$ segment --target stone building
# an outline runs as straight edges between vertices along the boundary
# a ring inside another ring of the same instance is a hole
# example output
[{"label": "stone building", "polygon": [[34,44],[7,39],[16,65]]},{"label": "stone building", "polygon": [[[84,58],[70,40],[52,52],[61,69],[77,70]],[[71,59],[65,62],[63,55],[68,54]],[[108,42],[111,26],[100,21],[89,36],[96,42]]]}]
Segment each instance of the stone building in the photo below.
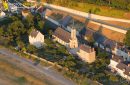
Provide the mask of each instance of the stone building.
[{"label": "stone building", "polygon": [[71,34],[63,29],[59,27],[55,30],[55,31],[52,36],[54,39],[54,41],[56,41],[61,44],[67,47],[69,47],[69,43],[71,38]]},{"label": "stone building", "polygon": [[94,62],[96,59],[96,53],[94,49],[95,48],[92,48],[86,45],[80,45],[79,50],[77,53],[80,58],[84,61],[90,63]]},{"label": "stone building", "polygon": [[54,41],[56,41],[65,46],[71,48],[77,48],[78,46],[78,41],[76,35],[76,30],[74,29],[71,30],[71,33],[70,33],[67,31],[66,31],[63,29],[59,27],[55,30],[55,31],[52,36],[54,39]]},{"label": "stone building", "polygon": [[76,35],[76,29],[73,29],[72,27],[71,32],[71,37],[69,45],[70,45],[70,48],[78,48],[78,41]]}]

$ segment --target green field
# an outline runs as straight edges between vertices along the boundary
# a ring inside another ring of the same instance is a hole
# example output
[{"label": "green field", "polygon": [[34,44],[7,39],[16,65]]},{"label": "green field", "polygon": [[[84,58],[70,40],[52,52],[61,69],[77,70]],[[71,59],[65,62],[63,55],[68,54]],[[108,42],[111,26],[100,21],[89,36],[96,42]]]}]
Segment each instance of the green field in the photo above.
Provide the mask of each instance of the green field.
[{"label": "green field", "polygon": [[[71,8],[77,10],[85,12],[89,12],[91,10],[93,14],[96,14],[106,16],[117,18],[130,19],[130,12],[129,12],[125,10],[121,10],[110,7],[104,6],[100,6],[92,4],[84,3],[76,3],[74,4],[69,4],[71,5],[67,4],[64,4],[65,7]],[[54,4],[58,5],[63,6],[63,5],[55,2],[52,4]]]}]

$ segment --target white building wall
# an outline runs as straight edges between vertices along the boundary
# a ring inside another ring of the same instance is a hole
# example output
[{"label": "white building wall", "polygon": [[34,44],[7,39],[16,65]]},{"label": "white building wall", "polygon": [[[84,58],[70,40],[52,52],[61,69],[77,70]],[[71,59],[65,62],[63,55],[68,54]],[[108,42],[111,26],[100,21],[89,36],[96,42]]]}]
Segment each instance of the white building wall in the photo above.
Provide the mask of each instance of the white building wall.
[{"label": "white building wall", "polygon": [[110,63],[109,66],[114,69],[117,70],[116,65],[117,67],[118,62],[114,61],[115,60],[110,59]]},{"label": "white building wall", "polygon": [[44,42],[44,35],[43,35],[39,32],[37,36],[35,38],[30,36],[29,35],[29,40],[30,44],[36,46],[38,48],[42,46]]},{"label": "white building wall", "polygon": [[117,73],[121,76],[125,78],[124,71],[117,68]]},{"label": "white building wall", "polygon": [[95,53],[91,52],[93,53],[88,53],[82,50],[79,50],[79,52],[77,52],[77,54],[82,60],[86,62],[91,63],[95,61]]},{"label": "white building wall", "polygon": [[63,45],[67,47],[69,46],[69,43],[67,43],[57,37],[53,35],[54,39],[54,41],[56,41],[62,45]]},{"label": "white building wall", "polygon": [[129,54],[116,48],[111,52],[116,55],[121,56],[125,59],[123,60],[130,61],[130,57]]}]

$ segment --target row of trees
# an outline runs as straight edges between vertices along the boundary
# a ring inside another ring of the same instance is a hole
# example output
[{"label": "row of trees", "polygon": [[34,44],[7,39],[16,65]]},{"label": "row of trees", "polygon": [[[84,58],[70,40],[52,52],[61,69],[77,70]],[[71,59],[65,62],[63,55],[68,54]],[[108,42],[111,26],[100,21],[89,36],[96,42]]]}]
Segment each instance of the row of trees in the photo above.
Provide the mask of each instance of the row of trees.
[{"label": "row of trees", "polygon": [[56,2],[62,5],[63,3],[63,5],[67,5],[71,3],[73,4],[71,5],[78,3],[79,2],[86,3],[90,3],[100,5],[110,6],[113,7],[127,10],[130,10],[130,0],[45,0],[49,3],[51,3]]}]

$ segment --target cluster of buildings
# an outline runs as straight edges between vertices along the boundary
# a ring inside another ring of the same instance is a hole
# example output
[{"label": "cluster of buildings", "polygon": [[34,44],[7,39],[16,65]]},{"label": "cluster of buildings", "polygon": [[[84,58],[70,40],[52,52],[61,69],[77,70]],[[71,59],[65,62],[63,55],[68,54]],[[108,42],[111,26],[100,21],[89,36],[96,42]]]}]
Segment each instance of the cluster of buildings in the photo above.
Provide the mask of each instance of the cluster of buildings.
[{"label": "cluster of buildings", "polygon": [[67,31],[62,28],[58,27],[55,31],[53,35],[54,41],[56,41],[65,46],[68,48],[73,49],[78,49],[76,50],[75,50],[77,55],[79,56],[79,58],[86,62],[91,63],[95,61],[96,59],[96,53],[93,47],[92,49],[90,46],[84,44],[80,44],[78,41],[77,37],[76,36],[76,29],[72,28],[71,31],[71,33]]},{"label": "cluster of buildings", "polygon": [[[80,44],[80,46],[78,40],[76,36],[76,30],[74,29],[71,30],[71,33],[70,33],[59,27],[54,31],[54,32],[52,36],[54,41],[55,41],[61,44],[62,45],[63,45],[70,49],[78,49],[76,52],[76,53],[79,57],[81,59],[86,62],[91,63],[95,61],[96,59],[96,53],[93,47],[92,49],[91,47],[84,44]],[[44,42],[44,35],[39,32],[40,31],[34,30],[30,33],[29,40],[30,44],[36,46],[37,48],[41,48],[39,47],[43,46]]]},{"label": "cluster of buildings", "polygon": [[[122,41],[120,38],[125,36],[121,34],[123,33],[116,34],[116,32],[113,32],[113,34],[107,29],[115,29],[119,27],[117,26],[116,28],[114,25],[114,27],[101,24],[94,21],[88,20],[87,22],[87,19],[85,20],[79,16],[72,15],[68,13],[62,12],[60,9],[60,11],[52,9],[46,9],[45,14],[45,18],[51,22],[62,28],[62,30],[68,32],[66,33],[62,32],[59,36],[57,32],[54,37],[55,37],[58,42],[66,46],[69,46],[70,40],[73,38],[69,37],[72,35],[68,33],[70,32],[71,34],[71,29],[74,28],[76,29],[75,36],[79,36],[84,38],[87,41],[94,40],[94,46],[98,47],[104,50],[113,55],[111,59],[110,58],[110,63],[109,67],[113,70],[114,68],[114,72],[115,72],[123,77],[127,79],[129,79],[130,75],[129,76],[130,71],[129,68],[130,70],[129,64],[124,63],[126,62],[129,63],[130,59],[130,55],[129,50],[126,46],[120,43],[117,43]],[[80,46],[78,43],[78,50],[77,54],[82,60],[87,62],[89,63],[94,62],[96,58],[95,51],[95,50],[89,46],[81,44]],[[121,23],[119,24],[119,23],[115,25],[118,25],[121,27],[124,26],[124,28],[130,26],[130,24],[128,24],[128,22],[126,27],[125,24]],[[102,35],[102,34],[104,30],[107,30],[106,34],[110,35],[112,37]],[[76,41],[76,39],[72,39],[75,41]],[[119,32],[120,32],[120,30],[116,31]],[[98,30],[96,29],[101,28]],[[61,32],[60,30],[59,34]],[[122,26],[120,26],[121,24]],[[67,41],[66,39],[67,37]],[[123,70],[122,68],[123,66]],[[84,22],[86,23],[83,23]],[[120,59],[122,60],[119,60]]]},{"label": "cluster of buildings", "polygon": [[124,59],[120,56],[112,55],[112,58],[110,59],[110,63],[108,67],[113,71],[111,72],[115,72],[114,73],[119,75],[126,79],[130,80],[130,64],[124,61]]},{"label": "cluster of buildings", "polygon": [[[130,79],[130,69],[129,65],[130,57],[129,49],[124,45],[120,43],[118,43],[112,39],[105,36],[100,33],[102,33],[102,28],[103,30],[108,27],[110,26],[103,26],[105,25],[100,26],[93,21],[88,22],[85,20],[81,18],[74,15],[73,17],[71,14],[71,16],[67,13],[61,14],[64,12],[57,11],[53,12],[52,9],[45,9],[42,14],[44,17],[44,18],[57,26],[52,36],[54,41],[58,42],[63,45],[70,49],[77,49],[76,51],[76,55],[78,55],[80,59],[86,62],[91,63],[95,61],[96,59],[96,54],[95,49],[87,45],[80,43],[79,38],[76,37],[81,37],[85,40],[87,41],[94,40],[94,46],[98,47],[112,54],[112,58],[110,60],[109,68],[111,68],[113,72],[115,72],[123,77],[127,79]],[[32,30],[31,34],[29,36],[29,43],[39,48],[40,47],[43,45],[44,41],[44,35],[38,31],[36,30]],[[22,14],[25,19],[27,15],[28,17],[28,13],[27,10],[24,10],[22,13]],[[90,28],[98,28],[100,27],[101,29],[96,31]],[[83,23],[83,21],[85,22],[87,23]]]}]

